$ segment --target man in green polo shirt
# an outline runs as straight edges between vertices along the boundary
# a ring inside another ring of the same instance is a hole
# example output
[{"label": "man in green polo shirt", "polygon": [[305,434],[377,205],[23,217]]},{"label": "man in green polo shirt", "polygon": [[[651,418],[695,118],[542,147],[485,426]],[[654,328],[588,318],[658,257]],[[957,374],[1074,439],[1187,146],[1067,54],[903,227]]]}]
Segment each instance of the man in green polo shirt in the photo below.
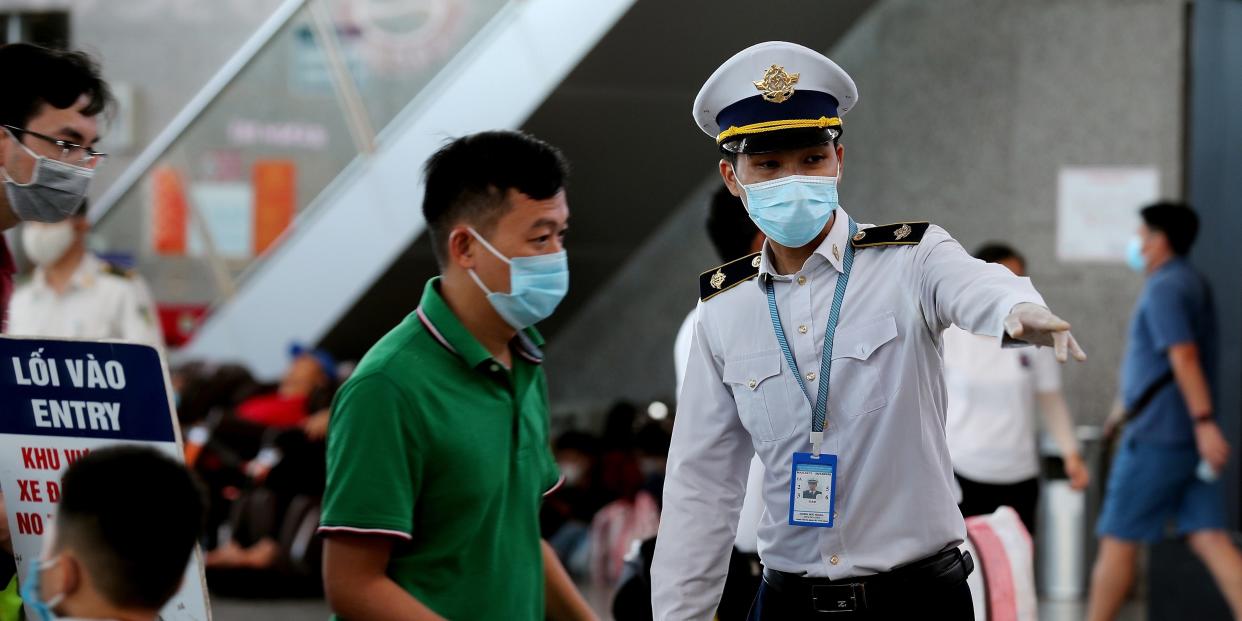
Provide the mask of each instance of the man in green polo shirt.
[{"label": "man in green polo shirt", "polygon": [[339,619],[362,620],[485,619],[543,620],[546,616],[557,620],[595,618],[540,534],[538,516],[541,499],[559,484],[559,475],[548,443],[548,400],[539,333],[531,326],[551,314],[568,289],[568,268],[562,244],[569,215],[564,189],[567,166],[558,149],[519,132],[496,131],[470,135],[447,144],[427,161],[423,210],[441,275],[427,282],[416,310],[371,349],[335,399],[328,438],[328,478],[320,532],[326,535],[324,569],[326,596]]}]

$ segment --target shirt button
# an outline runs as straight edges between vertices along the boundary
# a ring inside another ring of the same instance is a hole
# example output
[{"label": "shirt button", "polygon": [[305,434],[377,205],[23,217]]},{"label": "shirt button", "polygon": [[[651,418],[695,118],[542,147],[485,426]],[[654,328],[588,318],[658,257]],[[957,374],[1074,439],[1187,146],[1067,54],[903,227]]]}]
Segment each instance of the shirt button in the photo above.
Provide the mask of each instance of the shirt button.
[{"label": "shirt button", "polygon": [[839,564],[839,558],[836,554],[832,555],[830,559],[829,559],[831,564],[835,566]]},{"label": "shirt button", "polygon": [[754,379],[750,379],[748,382],[748,387],[753,390],[755,388],[756,388],[758,382]]},{"label": "shirt button", "polygon": [[497,372],[499,371],[499,367],[498,365],[494,363],[490,365],[489,370],[492,372]]},{"label": "shirt button", "polygon": [[797,279],[797,283],[800,285],[805,285],[808,279],[804,276],[799,276]]},{"label": "shirt button", "polygon": [[814,371],[806,373],[806,377],[807,381],[815,381],[817,375]]},{"label": "shirt button", "polygon": [[800,325],[798,328],[798,332],[801,334],[806,334],[808,331],[808,327],[805,325]]}]

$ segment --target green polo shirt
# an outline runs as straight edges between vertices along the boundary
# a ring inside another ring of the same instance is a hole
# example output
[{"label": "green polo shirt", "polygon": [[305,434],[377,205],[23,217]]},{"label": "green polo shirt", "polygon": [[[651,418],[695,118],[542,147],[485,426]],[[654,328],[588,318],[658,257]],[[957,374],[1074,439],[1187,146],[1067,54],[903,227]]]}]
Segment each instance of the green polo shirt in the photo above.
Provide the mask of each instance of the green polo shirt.
[{"label": "green polo shirt", "polygon": [[320,530],[324,534],[368,534],[393,537],[396,541],[386,574],[434,612],[451,619],[544,619],[544,579],[538,514],[543,494],[555,486],[560,478],[548,441],[548,399],[541,351],[542,339],[533,328],[520,332],[511,344],[513,369],[506,369],[467,331],[439,294],[439,277],[428,281],[418,309],[380,340],[365,356],[334,401],[327,445],[328,474]]}]

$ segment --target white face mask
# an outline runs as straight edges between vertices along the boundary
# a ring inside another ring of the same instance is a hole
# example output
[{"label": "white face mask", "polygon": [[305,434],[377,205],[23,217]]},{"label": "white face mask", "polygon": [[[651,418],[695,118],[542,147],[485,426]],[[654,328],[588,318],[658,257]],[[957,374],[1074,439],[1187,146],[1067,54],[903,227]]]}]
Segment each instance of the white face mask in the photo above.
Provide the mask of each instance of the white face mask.
[{"label": "white face mask", "polygon": [[45,267],[54,263],[63,257],[72,245],[75,239],[74,222],[66,221],[54,224],[27,223],[23,226],[22,235],[22,243],[26,255],[34,264],[40,267]]}]

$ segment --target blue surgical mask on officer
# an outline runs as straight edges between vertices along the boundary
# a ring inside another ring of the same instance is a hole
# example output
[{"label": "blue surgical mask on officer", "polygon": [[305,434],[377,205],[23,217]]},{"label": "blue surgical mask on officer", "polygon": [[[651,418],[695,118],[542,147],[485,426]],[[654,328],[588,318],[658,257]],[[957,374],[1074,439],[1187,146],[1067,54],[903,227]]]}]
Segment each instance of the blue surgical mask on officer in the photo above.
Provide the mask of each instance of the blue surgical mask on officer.
[{"label": "blue surgical mask on officer", "polygon": [[509,258],[502,254],[472,228],[468,228],[469,233],[495,256],[510,266],[510,291],[506,293],[491,291],[482,281],[472,268],[468,272],[477,285],[487,294],[487,298],[499,315],[512,327],[519,330],[529,327],[551,315],[567,293],[569,285],[567,254],[564,250],[548,254]]},{"label": "blue surgical mask on officer", "polygon": [[52,621],[58,617],[52,610],[64,600],[64,593],[59,594],[48,601],[42,600],[41,587],[41,578],[44,571],[53,567],[59,562],[59,557],[50,560],[37,559],[31,562],[28,576],[20,590],[20,595],[23,602],[34,614],[37,621]]},{"label": "blue surgical mask on officer", "polygon": [[751,184],[744,184],[738,181],[746,196],[746,206],[751,219],[766,236],[782,246],[789,248],[802,247],[815,239],[839,205],[837,187],[840,171],[839,165],[837,177],[793,175]]},{"label": "blue surgical mask on officer", "polygon": [[1142,274],[1146,273],[1146,259],[1142,253],[1143,239],[1136,235],[1130,239],[1127,247],[1126,260],[1128,267],[1137,273]]}]

